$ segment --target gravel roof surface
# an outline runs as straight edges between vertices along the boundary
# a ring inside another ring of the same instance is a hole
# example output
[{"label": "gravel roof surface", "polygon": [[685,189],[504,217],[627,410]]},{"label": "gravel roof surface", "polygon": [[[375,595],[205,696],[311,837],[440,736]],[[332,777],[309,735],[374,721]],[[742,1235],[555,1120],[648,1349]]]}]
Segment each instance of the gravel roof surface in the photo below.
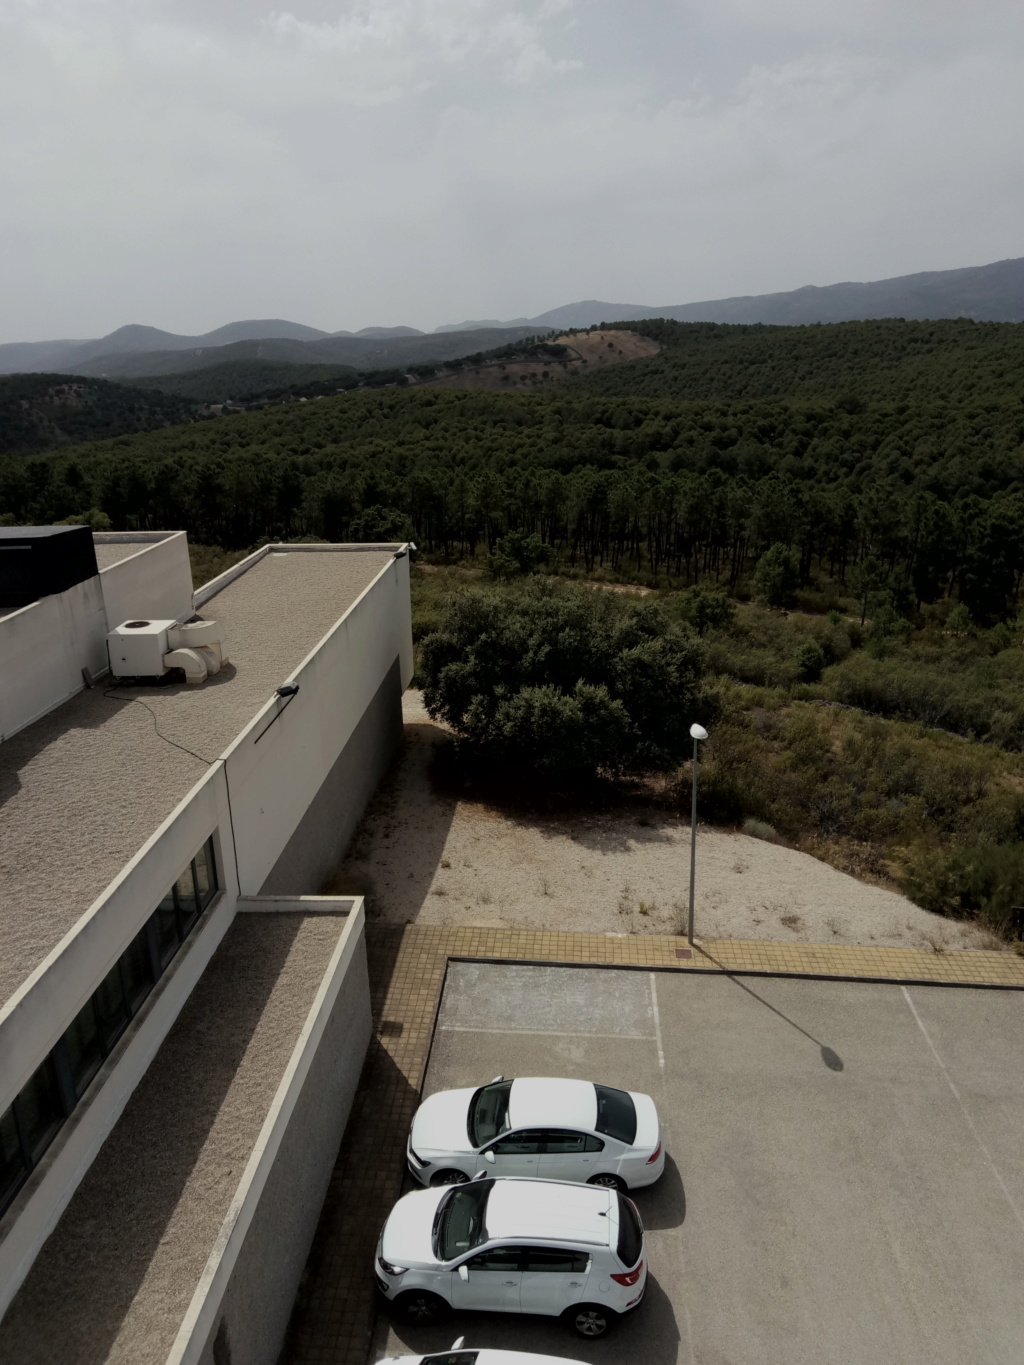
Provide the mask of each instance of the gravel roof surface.
[{"label": "gravel roof surface", "polygon": [[147,543],[94,544],[98,568],[102,570],[124,559],[148,549],[152,544],[159,543],[155,540]]},{"label": "gravel roof surface", "polygon": [[[293,670],[392,558],[390,551],[270,553],[206,604],[201,615],[224,622],[230,664],[201,687],[116,687],[109,697],[102,681],[0,745],[0,1007],[55,946]],[[203,756],[191,757],[156,734],[155,721],[164,735]],[[151,712],[129,698],[144,699]]]},{"label": "gravel roof surface", "polygon": [[0,1324],[0,1359],[21,1365],[163,1364],[170,1350],[346,921],[342,915],[239,914]]}]

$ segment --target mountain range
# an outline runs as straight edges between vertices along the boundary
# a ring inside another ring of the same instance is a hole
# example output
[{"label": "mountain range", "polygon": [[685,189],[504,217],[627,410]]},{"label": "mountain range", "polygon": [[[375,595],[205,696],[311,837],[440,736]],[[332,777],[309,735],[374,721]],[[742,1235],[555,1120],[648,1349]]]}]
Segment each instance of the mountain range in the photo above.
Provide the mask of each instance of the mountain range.
[{"label": "mountain range", "polygon": [[866,283],[848,282],[763,295],[743,296],[678,305],[623,304],[590,299],[558,307],[532,318],[469,321],[442,325],[429,334],[410,327],[369,327],[355,333],[342,330],[333,333],[280,319],[238,321],[198,336],[183,336],[147,326],[129,325],[99,339],[0,344],[0,374],[23,372],[57,372],[116,378],[155,376],[247,359],[349,365],[361,369],[386,368],[454,359],[547,331],[656,317],[693,322],[800,325],[891,317],[926,319],[965,317],[980,321],[1024,322],[1024,257],[976,267],[914,274]]}]

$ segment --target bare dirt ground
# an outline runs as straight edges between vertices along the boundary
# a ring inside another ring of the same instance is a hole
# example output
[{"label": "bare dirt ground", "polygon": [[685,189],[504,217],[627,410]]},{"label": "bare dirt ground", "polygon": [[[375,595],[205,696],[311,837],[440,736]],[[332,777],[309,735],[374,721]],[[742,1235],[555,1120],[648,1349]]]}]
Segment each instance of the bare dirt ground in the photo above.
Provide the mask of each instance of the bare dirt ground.
[{"label": "bare dirt ground", "polygon": [[490,363],[465,369],[438,379],[424,380],[424,386],[463,389],[520,392],[541,386],[575,372],[584,372],[656,354],[660,349],[659,344],[651,338],[632,332],[612,330],[544,338],[549,342],[568,346],[571,355],[564,361],[545,360],[508,363]]},{"label": "bare dirt ground", "polygon": [[[388,921],[613,933],[684,933],[688,897],[690,832],[687,816],[630,804],[608,811],[568,811],[563,815],[526,816],[436,792],[429,777],[431,758],[446,734],[427,717],[419,692],[404,697],[406,747],[370,805],[346,860],[326,890],[366,893],[371,915]],[[998,946],[982,931],[925,912],[897,892],[861,882],[804,853],[729,831],[698,829],[696,921],[698,937],[872,944],[945,950]]]}]

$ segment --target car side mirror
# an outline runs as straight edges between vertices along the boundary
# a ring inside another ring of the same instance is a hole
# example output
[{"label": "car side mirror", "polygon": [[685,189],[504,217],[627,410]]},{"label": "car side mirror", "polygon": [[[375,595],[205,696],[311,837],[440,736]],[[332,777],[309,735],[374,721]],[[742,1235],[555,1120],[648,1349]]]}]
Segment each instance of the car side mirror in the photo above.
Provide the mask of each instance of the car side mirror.
[{"label": "car side mirror", "polygon": [[458,1268],[458,1274],[460,1279],[465,1282],[469,1282],[469,1272],[466,1263],[461,1263]]},{"label": "car side mirror", "polygon": [[495,1155],[493,1150],[486,1150],[483,1154],[485,1160],[492,1164],[495,1162]]}]

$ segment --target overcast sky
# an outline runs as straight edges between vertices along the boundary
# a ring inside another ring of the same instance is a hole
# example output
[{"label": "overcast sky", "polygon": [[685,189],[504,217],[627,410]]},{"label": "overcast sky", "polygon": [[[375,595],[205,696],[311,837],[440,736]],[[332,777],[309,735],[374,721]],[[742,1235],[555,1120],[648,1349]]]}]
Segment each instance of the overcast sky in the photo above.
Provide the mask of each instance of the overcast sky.
[{"label": "overcast sky", "polygon": [[0,0],[0,341],[99,336],[128,321],[194,334],[238,318],[285,317],[329,330],[404,323],[425,329],[469,318],[529,316],[579,298],[659,305],[968,265],[1024,254],[1024,7],[1019,0],[510,0],[279,0],[280,9],[258,0]]}]

